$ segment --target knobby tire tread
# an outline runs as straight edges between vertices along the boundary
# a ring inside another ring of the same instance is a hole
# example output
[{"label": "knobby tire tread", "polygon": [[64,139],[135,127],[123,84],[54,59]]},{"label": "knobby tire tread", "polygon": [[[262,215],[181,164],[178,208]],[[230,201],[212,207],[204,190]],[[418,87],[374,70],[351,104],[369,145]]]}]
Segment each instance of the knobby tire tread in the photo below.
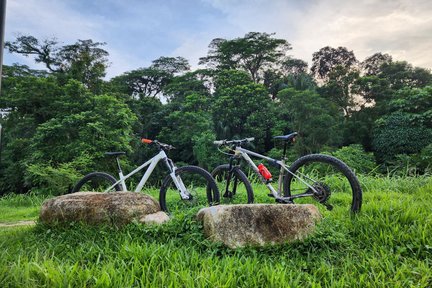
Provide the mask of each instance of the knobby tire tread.
[{"label": "knobby tire tread", "polygon": [[[352,191],[352,200],[351,211],[355,213],[359,212],[361,210],[362,200],[362,190],[359,182],[353,171],[342,161],[332,156],[320,154],[312,154],[301,157],[294,162],[293,162],[289,169],[293,174],[302,166],[306,164],[314,162],[327,163],[332,165],[340,171],[348,180],[350,184]],[[291,182],[294,177],[291,173],[287,173],[284,180],[284,196],[291,196],[290,189]]]},{"label": "knobby tire tread", "polygon": [[[211,195],[211,201],[207,204],[211,205],[214,201],[214,203],[219,203],[219,191],[215,182],[213,178],[209,172],[200,167],[196,166],[184,166],[176,169],[176,175],[189,172],[198,174],[205,178],[207,182],[207,187],[209,187],[213,193]],[[167,209],[166,200],[166,194],[169,187],[172,182],[172,179],[170,175],[167,175],[164,180],[160,190],[159,196],[159,200],[160,206],[162,211],[169,212],[169,209]],[[208,193],[208,189],[206,192]]]},{"label": "knobby tire tread", "polygon": [[[93,172],[86,175],[80,180],[77,183],[73,188],[71,192],[72,193],[79,192],[82,186],[87,182],[92,179],[96,178],[100,178],[108,181],[112,184],[111,185],[118,181],[111,175],[107,173],[103,172]],[[118,184],[113,188],[117,191],[121,191],[120,185]]]},{"label": "knobby tire tread", "polygon": [[[245,173],[238,167],[234,167],[234,173],[235,175],[245,186],[247,194],[247,204],[250,204],[254,202],[254,195],[252,186]],[[212,175],[215,180],[217,175],[217,174],[224,171],[229,171],[229,164],[223,164],[218,166],[212,171],[211,175]],[[223,195],[224,191],[218,191]]]}]

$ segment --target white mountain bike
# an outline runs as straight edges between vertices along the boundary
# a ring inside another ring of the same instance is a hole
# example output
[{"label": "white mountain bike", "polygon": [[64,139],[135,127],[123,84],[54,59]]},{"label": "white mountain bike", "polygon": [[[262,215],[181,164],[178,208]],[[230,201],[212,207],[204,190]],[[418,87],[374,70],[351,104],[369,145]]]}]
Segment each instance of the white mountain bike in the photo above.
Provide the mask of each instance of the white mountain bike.
[{"label": "white mountain bike", "polygon": [[162,210],[171,213],[186,208],[184,207],[213,205],[219,202],[219,192],[216,184],[210,173],[200,167],[194,166],[186,166],[177,168],[173,161],[167,156],[166,152],[175,148],[171,145],[162,143],[156,140],[142,139],[142,143],[154,145],[158,149],[159,153],[149,160],[128,174],[124,175],[120,165],[119,156],[124,155],[126,152],[107,152],[106,155],[116,157],[117,164],[118,168],[119,180],[107,173],[103,172],[93,172],[86,175],[73,187],[72,192],[85,191],[114,192],[112,191],[128,191],[126,180],[130,177],[146,167],[149,166],[134,191],[140,192],[155,168],[159,161],[163,161],[168,170],[169,174],[165,178],[162,183],[159,194],[159,201]]},{"label": "white mountain bike", "polygon": [[[222,140],[213,142],[221,148],[225,148],[228,152],[220,151],[231,156],[229,163],[218,166],[213,170],[212,174],[219,186],[221,203],[254,203],[254,195],[252,186],[246,175],[240,168],[239,161],[244,160],[261,182],[266,185],[270,192],[269,196],[274,198],[277,203],[285,203],[289,204],[301,199],[301,203],[307,203],[307,198],[316,200],[330,210],[336,205],[349,202],[351,212],[360,212],[362,201],[362,190],[359,182],[353,171],[342,161],[332,156],[319,154],[312,154],[301,157],[295,161],[288,167],[285,163],[287,144],[296,140],[297,132],[287,135],[273,137],[284,141],[283,159],[277,160],[246,149],[242,146],[254,140],[254,138],[248,138],[240,140]],[[276,189],[272,184],[273,180],[271,174],[263,164],[256,165],[250,157],[251,156],[262,159],[279,170]]]}]

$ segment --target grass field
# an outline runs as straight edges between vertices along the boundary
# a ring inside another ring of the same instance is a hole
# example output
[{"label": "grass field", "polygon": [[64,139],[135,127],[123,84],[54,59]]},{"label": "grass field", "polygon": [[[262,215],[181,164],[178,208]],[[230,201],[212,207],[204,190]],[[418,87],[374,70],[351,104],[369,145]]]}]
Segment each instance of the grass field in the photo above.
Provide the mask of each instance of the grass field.
[{"label": "grass field", "polygon": [[[321,210],[324,218],[317,228],[316,233],[305,241],[272,247],[250,248],[231,250],[206,240],[201,232],[201,226],[194,219],[197,208],[178,215],[167,224],[160,227],[149,227],[133,224],[119,230],[108,227],[91,228],[78,224],[72,224],[66,227],[49,228],[39,224],[33,227],[0,227],[0,287],[228,287],[432,287],[432,177],[402,178],[383,178],[361,177],[364,194],[362,212],[354,218],[350,216],[347,209]],[[8,196],[0,199],[0,223],[36,219],[43,198],[35,196]],[[255,186],[256,202],[270,202],[261,186]],[[349,197],[341,197],[341,201],[349,201]]]}]

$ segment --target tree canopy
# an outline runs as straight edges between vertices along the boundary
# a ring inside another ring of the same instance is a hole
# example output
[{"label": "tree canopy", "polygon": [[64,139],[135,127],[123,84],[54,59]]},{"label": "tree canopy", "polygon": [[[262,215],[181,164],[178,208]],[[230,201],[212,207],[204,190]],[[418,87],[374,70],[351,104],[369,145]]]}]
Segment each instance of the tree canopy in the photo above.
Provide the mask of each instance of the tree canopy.
[{"label": "tree canopy", "polygon": [[170,156],[178,163],[196,164],[208,169],[227,161],[212,144],[215,139],[255,137],[254,149],[263,154],[280,155],[281,151],[272,137],[298,131],[300,136],[291,153],[290,159],[303,154],[327,151],[348,159],[363,159],[367,168],[357,167],[358,171],[369,171],[374,165],[371,154],[382,170],[407,157],[425,173],[429,168],[428,159],[432,159],[432,75],[430,70],[414,66],[404,61],[395,61],[391,55],[378,52],[360,62],[352,51],[345,47],[325,47],[314,53],[310,69],[304,60],[291,57],[288,53],[292,47],[287,40],[278,38],[272,33],[251,32],[241,37],[230,39],[215,38],[211,41],[207,55],[200,58],[200,64],[206,68],[192,70],[188,60],[182,57],[163,56],[150,62],[148,66],[128,71],[109,80],[103,78],[110,59],[103,43],[78,39],[74,44],[62,45],[55,39],[38,39],[32,36],[20,36],[5,45],[10,52],[32,57],[35,62],[45,64],[46,70],[34,70],[19,64],[4,67],[0,103],[0,121],[3,131],[0,153],[0,193],[36,191],[42,193],[65,193],[76,180],[92,170],[116,171],[112,161],[102,155],[108,150],[129,152],[123,163],[127,169],[153,155],[154,151],[142,145],[138,138],[143,137],[169,142],[177,148]]}]

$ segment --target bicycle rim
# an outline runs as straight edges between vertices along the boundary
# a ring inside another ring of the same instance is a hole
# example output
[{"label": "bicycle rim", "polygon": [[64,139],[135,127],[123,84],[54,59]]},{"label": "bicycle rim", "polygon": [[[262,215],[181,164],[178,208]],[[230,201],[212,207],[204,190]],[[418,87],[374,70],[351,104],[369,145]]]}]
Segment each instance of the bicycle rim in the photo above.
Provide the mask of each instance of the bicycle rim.
[{"label": "bicycle rim", "polygon": [[192,209],[197,209],[215,204],[218,200],[219,196],[218,191],[216,191],[215,184],[210,174],[199,167],[187,166],[177,169],[176,174],[181,180],[187,191],[188,196],[187,200],[182,198],[179,191],[172,180],[170,176],[166,178],[160,192],[160,199],[161,209],[171,214],[181,213],[182,211],[186,211]]},{"label": "bicycle rim", "polygon": [[358,212],[361,206],[362,194],[360,186],[357,179],[352,171],[342,162],[336,158],[325,155],[308,155],[298,160],[291,166],[290,170],[294,175],[286,174],[287,180],[284,184],[284,192],[285,196],[294,196],[303,193],[314,193],[312,197],[294,199],[294,203],[301,204],[309,203],[312,204],[320,203],[329,210],[336,209],[349,209],[353,212]]}]

